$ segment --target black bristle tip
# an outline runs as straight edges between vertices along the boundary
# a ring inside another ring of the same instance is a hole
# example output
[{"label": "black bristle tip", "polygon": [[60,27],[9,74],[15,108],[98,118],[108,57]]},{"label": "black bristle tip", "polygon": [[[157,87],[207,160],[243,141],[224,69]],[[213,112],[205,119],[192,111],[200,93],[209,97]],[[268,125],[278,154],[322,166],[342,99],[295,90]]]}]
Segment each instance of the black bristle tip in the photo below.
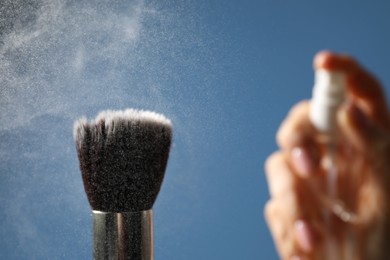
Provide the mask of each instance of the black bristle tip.
[{"label": "black bristle tip", "polygon": [[74,128],[74,136],[85,190],[92,209],[107,212],[133,212],[151,209],[158,195],[164,176],[170,149],[172,134],[172,127],[170,121],[161,115],[152,112],[129,109],[124,111],[105,111],[99,114],[95,120],[90,122],[83,118],[76,122]]}]

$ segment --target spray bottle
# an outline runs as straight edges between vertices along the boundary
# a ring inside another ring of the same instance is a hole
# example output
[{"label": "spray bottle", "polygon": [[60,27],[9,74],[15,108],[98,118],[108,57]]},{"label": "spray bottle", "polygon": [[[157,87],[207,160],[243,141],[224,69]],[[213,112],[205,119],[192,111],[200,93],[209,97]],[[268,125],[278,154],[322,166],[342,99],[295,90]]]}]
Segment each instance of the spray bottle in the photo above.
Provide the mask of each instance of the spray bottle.
[{"label": "spray bottle", "polygon": [[[323,149],[323,157],[321,165],[325,172],[325,194],[317,194],[325,208],[323,216],[327,232],[325,242],[326,259],[354,259],[355,249],[355,243],[352,234],[347,237],[346,245],[342,253],[339,244],[340,240],[337,240],[332,232],[334,229],[334,223],[332,223],[332,216],[335,215],[345,223],[354,223],[358,219],[355,213],[347,209],[344,203],[339,199],[338,188],[338,178],[340,167],[340,158],[338,158],[339,134],[337,123],[337,112],[340,106],[344,103],[346,94],[346,77],[344,73],[339,71],[331,71],[323,69],[316,69],[315,81],[312,98],[310,105],[310,112],[309,116],[313,125],[321,135],[319,140]],[[317,189],[315,192],[320,193]]]}]

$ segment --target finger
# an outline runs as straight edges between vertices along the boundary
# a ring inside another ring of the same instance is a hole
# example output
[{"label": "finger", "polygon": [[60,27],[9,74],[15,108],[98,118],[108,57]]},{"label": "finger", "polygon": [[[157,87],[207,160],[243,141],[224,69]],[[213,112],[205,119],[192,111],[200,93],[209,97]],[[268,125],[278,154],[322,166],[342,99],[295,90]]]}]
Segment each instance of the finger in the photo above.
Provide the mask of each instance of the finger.
[{"label": "finger", "polygon": [[287,164],[286,160],[286,156],[281,152],[276,152],[266,159],[265,168],[266,177],[268,184],[270,194],[272,198],[280,198],[293,195],[296,193],[296,187],[298,183],[297,177],[292,173]]},{"label": "finger", "polygon": [[300,146],[310,141],[316,132],[309,119],[309,112],[310,106],[308,101],[302,101],[291,109],[288,115],[281,125],[277,133],[277,142],[280,148],[284,150],[290,150],[296,146]]},{"label": "finger", "polygon": [[299,255],[300,251],[295,239],[295,235],[293,231],[293,221],[288,211],[293,205],[286,206],[286,202],[275,200],[270,200],[266,205],[264,209],[264,214],[269,228],[278,252],[280,259],[290,259],[292,256]]},{"label": "finger", "polygon": [[295,243],[294,235],[292,231],[293,221],[298,217],[297,200],[295,189],[296,185],[296,179],[294,175],[287,166],[285,155],[281,152],[276,152],[267,159],[265,165],[265,172],[270,194],[272,199],[267,203],[264,209],[264,214],[276,246],[281,259],[288,259],[292,256],[298,254],[298,249]]},{"label": "finger", "polygon": [[308,115],[310,107],[308,101],[303,101],[293,107],[289,114],[282,124],[277,134],[277,141],[282,150],[288,151],[291,163],[295,170],[301,177],[306,178],[311,176],[317,172],[320,158],[318,148],[315,139],[317,133],[310,121]]},{"label": "finger", "polygon": [[293,172],[287,161],[285,153],[280,152],[274,152],[266,161],[266,177],[272,201],[273,199],[284,203],[284,216],[292,221],[299,219],[313,217],[313,216],[318,217],[318,213],[316,209],[312,207],[315,203],[315,199],[310,194],[310,189],[308,189],[307,184]]},{"label": "finger", "polygon": [[314,59],[314,65],[315,69],[322,68],[330,70],[336,70],[344,72],[347,78],[347,90],[352,99],[356,99],[356,101],[362,104],[362,109],[364,109],[368,116],[372,118],[375,123],[387,129],[390,129],[390,119],[386,100],[382,86],[376,78],[351,57],[347,55],[343,55],[332,53],[328,51],[324,51],[317,54]]},{"label": "finger", "polygon": [[316,205],[314,197],[310,195],[310,191],[305,184],[293,171],[288,163],[286,154],[282,152],[276,152],[269,157],[266,162],[266,175],[271,196],[271,200],[265,208],[265,216],[276,244],[280,253],[283,258],[306,253],[313,251],[316,236],[314,231],[308,223],[310,223],[301,219],[319,219],[320,212],[312,205]]},{"label": "finger", "polygon": [[287,198],[281,198],[279,199],[273,199],[268,201],[264,209],[264,214],[272,236],[280,256],[283,259],[291,259],[291,257],[296,256],[306,257],[314,254],[316,247],[318,244],[318,236],[313,227],[308,221],[297,218],[293,213],[291,209],[296,206],[300,206],[295,203],[297,201],[292,201]]}]

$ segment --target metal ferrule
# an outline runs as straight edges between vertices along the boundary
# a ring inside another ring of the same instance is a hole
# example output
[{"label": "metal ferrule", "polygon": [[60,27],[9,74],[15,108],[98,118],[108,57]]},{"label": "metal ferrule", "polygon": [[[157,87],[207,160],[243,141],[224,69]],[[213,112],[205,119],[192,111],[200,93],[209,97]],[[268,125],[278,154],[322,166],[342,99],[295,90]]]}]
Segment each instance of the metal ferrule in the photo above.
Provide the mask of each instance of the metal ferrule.
[{"label": "metal ferrule", "polygon": [[152,209],[139,212],[125,212],[121,213],[93,211],[93,259],[98,260],[153,260],[153,236],[152,213]]}]

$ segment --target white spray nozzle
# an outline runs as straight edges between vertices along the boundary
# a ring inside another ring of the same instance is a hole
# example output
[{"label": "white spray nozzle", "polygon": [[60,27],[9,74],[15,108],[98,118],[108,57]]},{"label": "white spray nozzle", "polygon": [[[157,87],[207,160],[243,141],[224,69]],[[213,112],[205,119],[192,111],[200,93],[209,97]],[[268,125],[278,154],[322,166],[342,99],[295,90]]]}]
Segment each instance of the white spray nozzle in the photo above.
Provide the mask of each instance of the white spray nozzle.
[{"label": "white spray nozzle", "polygon": [[322,69],[317,69],[315,76],[315,83],[313,89],[313,94],[310,106],[310,119],[314,126],[320,131],[326,133],[330,133],[334,131],[336,127],[336,117],[337,111],[339,107],[343,102],[345,98],[345,92],[346,84],[345,73],[338,71],[330,71]]}]

